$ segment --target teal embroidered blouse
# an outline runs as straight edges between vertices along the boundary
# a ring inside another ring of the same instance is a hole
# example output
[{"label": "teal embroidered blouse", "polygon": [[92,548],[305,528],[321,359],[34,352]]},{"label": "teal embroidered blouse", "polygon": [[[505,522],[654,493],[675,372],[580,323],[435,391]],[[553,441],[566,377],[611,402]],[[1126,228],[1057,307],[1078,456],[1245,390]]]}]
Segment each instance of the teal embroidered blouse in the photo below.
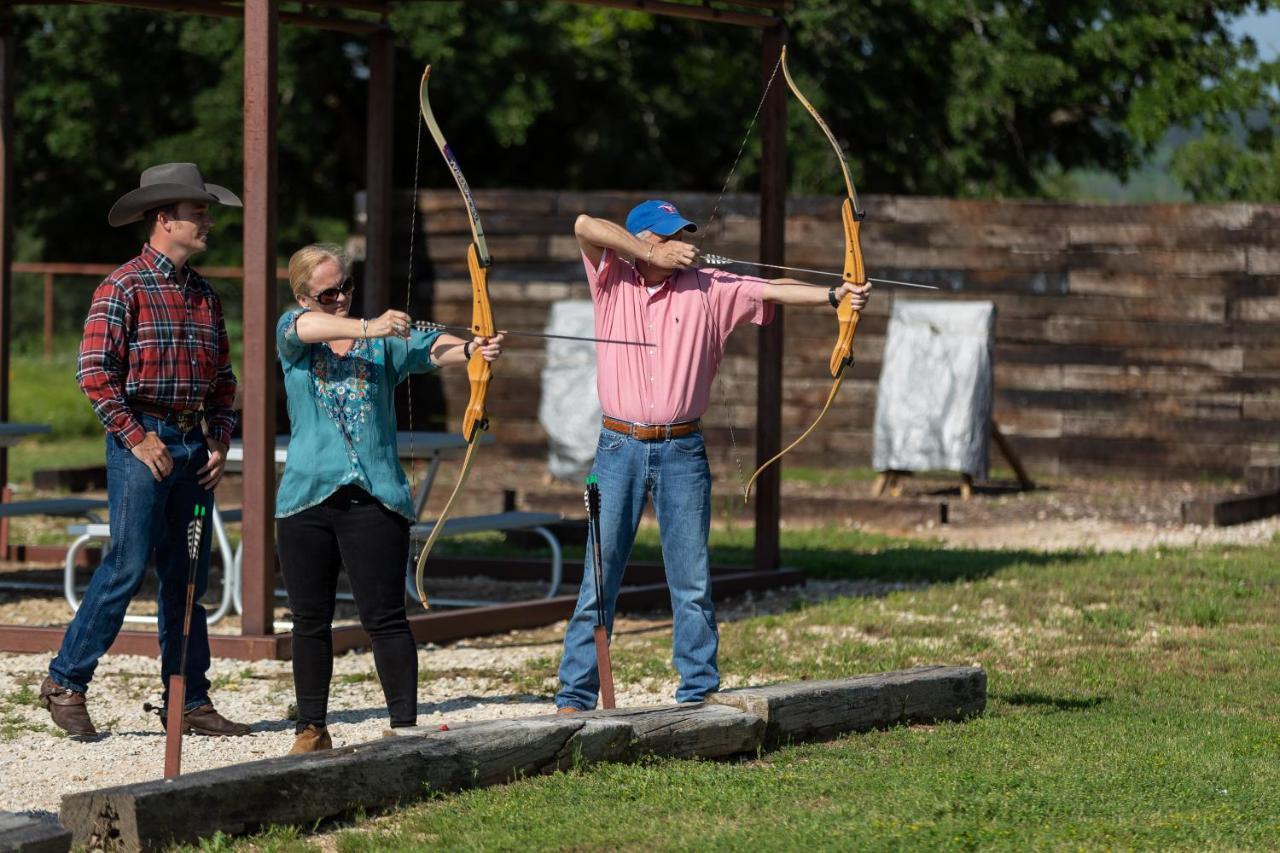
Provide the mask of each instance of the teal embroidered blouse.
[{"label": "teal embroidered blouse", "polygon": [[439,369],[430,359],[430,347],[441,333],[413,331],[409,340],[391,337],[356,340],[346,355],[337,356],[326,342],[307,344],[297,336],[297,319],[306,309],[298,308],[285,312],[277,325],[277,348],[283,368],[291,435],[285,468],[277,493],[275,517],[283,518],[319,504],[344,485],[358,485],[388,508],[413,521],[414,512],[408,483],[400,464],[396,446],[395,387],[411,374]]}]

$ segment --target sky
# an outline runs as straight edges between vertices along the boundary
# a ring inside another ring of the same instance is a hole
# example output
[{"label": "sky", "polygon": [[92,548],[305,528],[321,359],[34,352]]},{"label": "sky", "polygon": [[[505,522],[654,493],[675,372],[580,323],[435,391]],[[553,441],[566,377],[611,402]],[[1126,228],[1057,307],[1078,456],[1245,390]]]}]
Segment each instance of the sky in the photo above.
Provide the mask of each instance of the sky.
[{"label": "sky", "polygon": [[1233,23],[1232,30],[1238,35],[1250,35],[1258,42],[1260,57],[1263,61],[1275,59],[1280,50],[1280,10],[1273,10],[1262,15],[1255,13],[1242,16]]}]

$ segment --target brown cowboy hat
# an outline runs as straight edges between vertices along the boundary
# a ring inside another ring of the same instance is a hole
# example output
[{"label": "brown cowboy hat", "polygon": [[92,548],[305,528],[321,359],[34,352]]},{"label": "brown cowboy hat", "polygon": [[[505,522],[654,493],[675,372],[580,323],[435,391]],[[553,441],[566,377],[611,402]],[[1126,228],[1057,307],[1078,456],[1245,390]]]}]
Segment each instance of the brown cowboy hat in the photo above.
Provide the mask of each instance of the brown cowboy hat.
[{"label": "brown cowboy hat", "polygon": [[219,185],[205,182],[198,167],[191,163],[169,163],[150,167],[141,173],[139,188],[130,191],[115,202],[108,215],[109,224],[116,227],[139,221],[145,212],[154,208],[181,201],[190,201],[241,207],[243,202],[231,191]]}]

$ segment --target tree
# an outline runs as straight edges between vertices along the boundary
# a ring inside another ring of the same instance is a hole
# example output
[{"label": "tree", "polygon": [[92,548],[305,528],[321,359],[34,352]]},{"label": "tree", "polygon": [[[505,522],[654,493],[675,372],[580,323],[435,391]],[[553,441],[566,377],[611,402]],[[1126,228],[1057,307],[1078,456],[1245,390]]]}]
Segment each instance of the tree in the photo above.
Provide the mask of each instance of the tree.
[{"label": "tree", "polygon": [[[869,0],[806,0],[789,13],[792,70],[844,145],[861,191],[982,197],[1044,195],[1066,169],[1093,168],[1124,176],[1149,154],[1172,127],[1203,127],[1205,136],[1177,153],[1174,172],[1199,198],[1275,197],[1278,64],[1259,62],[1255,44],[1231,39],[1226,23],[1254,4],[1241,0],[1166,0],[1136,4],[1111,0]],[[498,2],[399,3],[391,19],[399,38],[396,89],[396,183],[413,183],[417,77],[428,60],[436,66],[432,99],[475,185],[638,190],[719,190],[760,100],[758,34],[751,30],[564,3]],[[197,160],[212,179],[237,184],[241,168],[241,23],[105,6],[22,7],[17,13],[16,204],[24,256],[93,261],[128,256],[139,238],[101,226],[107,208],[151,162]],[[350,225],[353,193],[363,186],[364,44],[352,36],[283,26],[280,31],[279,186],[281,245],[342,236]],[[790,187],[795,192],[836,194],[839,186],[829,147],[799,108],[789,109]],[[209,262],[238,261],[238,215],[220,210],[223,222]],[[748,138],[738,188],[754,189],[759,143],[757,131]]]}]

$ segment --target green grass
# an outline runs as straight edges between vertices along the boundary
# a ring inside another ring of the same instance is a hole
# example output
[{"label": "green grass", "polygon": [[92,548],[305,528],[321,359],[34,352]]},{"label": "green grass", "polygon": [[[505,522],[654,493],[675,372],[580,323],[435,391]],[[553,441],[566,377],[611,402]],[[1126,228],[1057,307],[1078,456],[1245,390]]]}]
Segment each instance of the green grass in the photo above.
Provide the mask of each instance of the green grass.
[{"label": "green grass", "polygon": [[10,421],[50,424],[53,428],[51,439],[63,440],[71,438],[96,437],[101,441],[102,428],[87,399],[80,390],[75,378],[76,362],[74,355],[60,353],[47,362],[38,356],[14,356],[11,361],[13,384],[10,393]]},{"label": "green grass", "polygon": [[[981,664],[989,674],[989,704],[984,715],[962,723],[891,729],[783,749],[731,763],[655,760],[632,766],[605,765],[434,799],[337,831],[329,843],[341,851],[441,849],[1030,849],[1167,848],[1188,850],[1270,848],[1280,836],[1280,654],[1280,542],[1256,548],[1168,549],[1136,554],[954,552],[855,534],[787,531],[782,542],[789,562],[828,578],[910,581],[877,596],[793,601],[788,609],[721,625],[723,673],[755,683],[848,676],[928,663]],[[670,639],[657,633],[618,645],[614,666],[622,679],[669,674]],[[554,671],[556,660],[546,659],[514,680],[537,693],[536,677]],[[306,844],[305,837],[276,835],[270,843]]]},{"label": "green grass", "polygon": [[9,481],[21,486],[30,487],[34,472],[41,469],[82,467],[105,464],[104,438],[100,434],[94,437],[45,440],[27,440],[9,449]]}]

